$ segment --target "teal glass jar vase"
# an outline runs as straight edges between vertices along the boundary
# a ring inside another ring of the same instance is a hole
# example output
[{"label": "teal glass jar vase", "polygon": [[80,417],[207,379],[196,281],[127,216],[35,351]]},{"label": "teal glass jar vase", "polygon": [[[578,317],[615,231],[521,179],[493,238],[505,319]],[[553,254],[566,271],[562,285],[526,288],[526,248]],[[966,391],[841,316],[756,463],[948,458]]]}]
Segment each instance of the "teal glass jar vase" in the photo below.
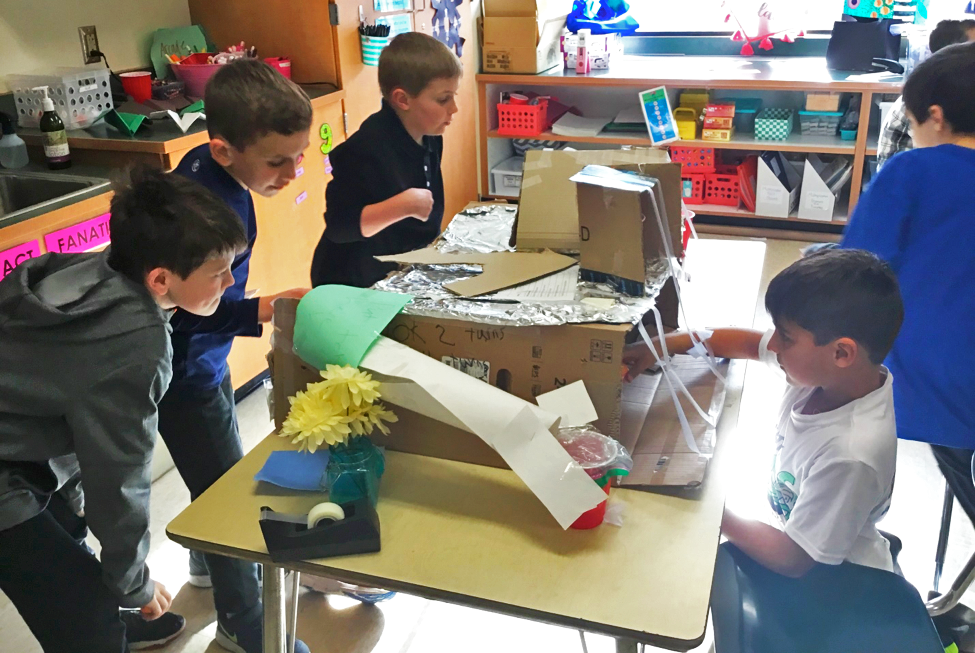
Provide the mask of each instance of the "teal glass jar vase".
[{"label": "teal glass jar vase", "polygon": [[374,508],[378,501],[380,481],[384,471],[384,453],[366,437],[358,436],[352,438],[348,443],[330,446],[330,455],[322,481],[331,502],[341,504],[357,500],[367,496]]}]

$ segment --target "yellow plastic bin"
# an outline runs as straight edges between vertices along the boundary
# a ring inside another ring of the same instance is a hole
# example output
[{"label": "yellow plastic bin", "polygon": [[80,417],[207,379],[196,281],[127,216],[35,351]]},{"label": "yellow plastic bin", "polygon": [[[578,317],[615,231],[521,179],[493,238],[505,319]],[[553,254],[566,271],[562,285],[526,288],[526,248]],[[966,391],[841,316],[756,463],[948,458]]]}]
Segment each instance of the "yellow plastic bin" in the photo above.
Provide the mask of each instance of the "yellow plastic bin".
[{"label": "yellow plastic bin", "polygon": [[697,138],[698,113],[694,109],[685,107],[678,107],[674,112],[674,118],[677,125],[680,138],[684,140],[693,140]]}]

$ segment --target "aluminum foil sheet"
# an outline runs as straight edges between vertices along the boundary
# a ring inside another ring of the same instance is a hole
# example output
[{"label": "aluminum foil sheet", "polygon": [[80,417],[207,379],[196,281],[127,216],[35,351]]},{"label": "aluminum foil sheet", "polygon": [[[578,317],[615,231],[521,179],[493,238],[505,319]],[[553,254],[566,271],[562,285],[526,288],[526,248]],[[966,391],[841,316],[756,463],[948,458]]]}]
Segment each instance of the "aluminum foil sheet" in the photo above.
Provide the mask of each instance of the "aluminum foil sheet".
[{"label": "aluminum foil sheet", "polygon": [[509,244],[517,213],[517,207],[512,205],[486,205],[466,209],[455,216],[436,244],[437,249],[446,253],[475,252],[483,253],[515,250]]},{"label": "aluminum foil sheet", "polygon": [[[470,299],[457,296],[444,288],[445,284],[475,276],[481,272],[480,265],[414,265],[393,273],[375,285],[375,289],[414,295],[414,301],[405,307],[404,314],[457,319],[502,326],[554,326],[573,323],[636,323],[655,303],[655,298],[670,275],[670,267],[665,259],[649,262],[647,272],[647,294],[643,297],[631,297],[619,294],[610,285],[579,282],[574,301],[564,303],[544,302],[534,303],[493,300],[487,297]],[[518,207],[502,205],[469,208],[455,217],[434,246],[447,253],[513,251],[509,244]]]}]

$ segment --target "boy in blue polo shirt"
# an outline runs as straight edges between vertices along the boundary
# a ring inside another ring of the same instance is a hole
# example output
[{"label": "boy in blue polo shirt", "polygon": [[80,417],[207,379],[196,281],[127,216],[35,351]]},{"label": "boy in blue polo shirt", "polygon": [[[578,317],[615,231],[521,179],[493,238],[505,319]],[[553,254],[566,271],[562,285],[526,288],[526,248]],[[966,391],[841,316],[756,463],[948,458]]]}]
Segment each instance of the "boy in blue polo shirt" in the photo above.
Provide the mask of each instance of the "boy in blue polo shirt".
[{"label": "boy in blue polo shirt", "polygon": [[[292,181],[308,144],[313,112],[308,97],[301,89],[258,59],[242,59],[223,66],[206,86],[205,101],[210,142],[187,153],[175,171],[209,188],[237,213],[246,228],[249,246],[232,264],[234,283],[225,292],[217,312],[207,318],[180,311],[173,318],[173,382],[159,406],[159,430],[194,500],[244,456],[236,419],[234,393],[227,360],[235,336],[261,336],[263,325],[272,318],[272,302],[279,297],[301,298],[307,290],[297,289],[259,298],[245,298],[251,252],[258,233],[251,191],[270,198]],[[191,584],[213,588],[218,624],[215,642],[233,653],[261,653],[263,615],[256,564],[220,556],[191,552]],[[308,651],[300,641],[296,651]]]}]

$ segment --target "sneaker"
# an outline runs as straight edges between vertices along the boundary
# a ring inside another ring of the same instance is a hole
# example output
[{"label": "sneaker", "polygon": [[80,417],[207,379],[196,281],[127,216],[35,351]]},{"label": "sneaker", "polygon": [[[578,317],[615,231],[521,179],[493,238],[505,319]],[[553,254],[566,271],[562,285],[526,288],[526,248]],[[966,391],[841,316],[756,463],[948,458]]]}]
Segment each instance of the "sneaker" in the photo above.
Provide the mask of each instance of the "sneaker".
[{"label": "sneaker", "polygon": [[167,612],[157,619],[150,621],[143,618],[139,611],[131,610],[122,610],[119,615],[126,628],[126,639],[131,650],[140,650],[164,646],[178,636],[185,629],[185,619],[181,616],[171,612]]},{"label": "sneaker", "polygon": [[189,581],[194,587],[203,588],[212,588],[212,581],[202,553],[191,550],[189,558],[189,568],[190,572]]},{"label": "sneaker", "polygon": [[341,594],[367,604],[373,604],[392,599],[397,592],[374,588],[363,587],[346,583],[330,578],[303,574],[301,578],[301,585],[313,591],[325,594]]},{"label": "sneaker", "polygon": [[[263,653],[263,625],[262,617],[243,624],[225,624],[218,619],[215,640],[220,647],[232,653]],[[295,640],[294,653],[310,653],[309,648],[300,640]]]}]

